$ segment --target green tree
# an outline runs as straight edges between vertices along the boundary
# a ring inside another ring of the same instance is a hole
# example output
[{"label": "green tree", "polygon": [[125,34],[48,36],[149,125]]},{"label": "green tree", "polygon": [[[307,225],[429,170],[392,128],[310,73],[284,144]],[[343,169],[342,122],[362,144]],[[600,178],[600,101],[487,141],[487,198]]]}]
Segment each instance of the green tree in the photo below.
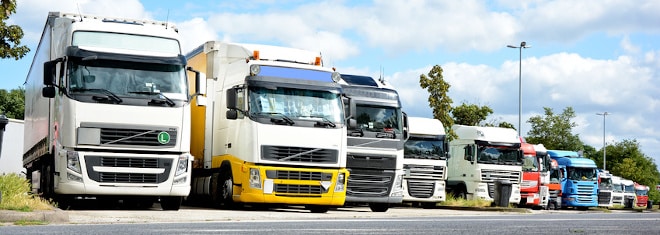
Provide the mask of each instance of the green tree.
[{"label": "green tree", "polygon": [[26,46],[20,46],[22,38],[24,34],[22,28],[16,25],[8,25],[4,22],[8,20],[10,15],[16,12],[16,0],[0,0],[0,58],[6,59],[7,58],[13,58],[19,60],[29,52],[29,48]]},{"label": "green tree", "polygon": [[475,104],[468,104],[464,102],[462,104],[452,109],[451,113],[454,119],[455,124],[465,125],[472,126],[477,126],[481,123],[486,120],[487,116],[493,113],[493,111],[490,107],[486,105],[482,106],[479,106]]},{"label": "green tree", "polygon": [[4,113],[7,118],[20,119],[24,119],[24,110],[25,90],[20,87],[16,89],[13,89],[9,92],[3,89],[0,89],[0,114]]},{"label": "green tree", "polygon": [[[607,169],[609,169],[612,174],[628,179],[632,180],[640,184],[649,186],[650,187],[654,187],[660,182],[660,173],[657,168],[657,166],[653,159],[643,154],[639,143],[635,140],[624,140],[611,145],[607,145],[606,150]],[[602,169],[603,157],[602,149],[589,158],[593,159]]]},{"label": "green tree", "polygon": [[454,124],[453,118],[449,115],[452,110],[451,105],[453,101],[447,94],[450,87],[450,84],[445,81],[442,74],[443,70],[441,66],[435,65],[428,73],[427,75],[423,74],[420,75],[420,84],[421,88],[426,89],[429,93],[429,105],[433,110],[433,114],[434,118],[440,120],[447,129],[447,135],[450,140],[457,136],[450,127]]},{"label": "green tree", "polygon": [[503,128],[508,128],[516,130],[515,126],[511,123],[506,122],[502,121],[504,122],[498,122],[500,123],[496,126]]},{"label": "green tree", "polygon": [[545,113],[543,117],[538,115],[530,118],[527,122],[531,124],[531,129],[527,134],[526,140],[528,143],[539,144],[544,144],[547,149],[578,151],[583,150],[584,145],[577,135],[572,135],[572,128],[577,126],[577,124],[570,120],[575,117],[575,113],[572,107],[568,107],[563,110],[563,113],[556,115],[551,108],[544,107]]}]

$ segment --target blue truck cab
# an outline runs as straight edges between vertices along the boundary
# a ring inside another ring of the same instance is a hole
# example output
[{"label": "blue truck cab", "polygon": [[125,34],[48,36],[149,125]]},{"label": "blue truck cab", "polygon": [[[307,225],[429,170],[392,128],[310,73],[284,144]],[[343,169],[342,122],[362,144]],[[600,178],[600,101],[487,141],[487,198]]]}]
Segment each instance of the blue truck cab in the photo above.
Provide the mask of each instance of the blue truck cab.
[{"label": "blue truck cab", "polygon": [[594,161],[583,157],[574,151],[554,150],[548,150],[548,155],[557,162],[563,172],[563,175],[561,180],[562,192],[561,208],[572,207],[582,209],[586,209],[589,207],[598,207],[598,170]]}]

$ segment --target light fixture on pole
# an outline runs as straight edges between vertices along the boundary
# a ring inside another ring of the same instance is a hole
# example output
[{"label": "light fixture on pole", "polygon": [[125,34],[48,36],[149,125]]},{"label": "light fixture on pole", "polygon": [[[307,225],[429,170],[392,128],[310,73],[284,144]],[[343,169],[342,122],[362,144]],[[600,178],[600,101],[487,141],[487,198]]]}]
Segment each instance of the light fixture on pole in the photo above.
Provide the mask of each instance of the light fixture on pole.
[{"label": "light fixture on pole", "polygon": [[599,115],[603,116],[603,170],[606,170],[606,148],[605,131],[605,127],[606,121],[605,123],[606,117],[606,116],[610,114],[611,113],[605,112],[603,113],[597,113],[597,115]]},{"label": "light fixture on pole", "polygon": [[522,49],[525,48],[529,48],[532,46],[527,45],[525,41],[521,41],[520,46],[507,45],[508,48],[518,48],[519,50],[519,93],[518,91],[519,97],[518,96],[519,100],[518,121],[518,135],[521,136],[521,123],[522,103],[521,80],[521,76],[522,58]]}]

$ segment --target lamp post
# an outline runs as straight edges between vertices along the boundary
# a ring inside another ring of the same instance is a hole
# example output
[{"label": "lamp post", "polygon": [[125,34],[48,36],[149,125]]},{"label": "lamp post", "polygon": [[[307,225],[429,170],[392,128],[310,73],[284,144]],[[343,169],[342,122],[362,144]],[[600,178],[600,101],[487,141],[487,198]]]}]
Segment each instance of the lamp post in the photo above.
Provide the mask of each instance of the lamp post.
[{"label": "lamp post", "polygon": [[521,41],[520,46],[507,45],[508,48],[518,48],[519,50],[519,93],[518,91],[519,97],[518,96],[519,100],[518,121],[518,135],[521,136],[521,123],[522,103],[521,82],[521,77],[522,57],[522,49],[525,48],[529,48],[532,46],[527,45],[525,41]]},{"label": "lamp post", "polygon": [[597,113],[597,115],[599,115],[603,116],[603,170],[606,170],[606,148],[605,131],[605,127],[606,121],[605,123],[606,117],[606,116],[610,114],[611,113],[605,112],[601,113]]}]

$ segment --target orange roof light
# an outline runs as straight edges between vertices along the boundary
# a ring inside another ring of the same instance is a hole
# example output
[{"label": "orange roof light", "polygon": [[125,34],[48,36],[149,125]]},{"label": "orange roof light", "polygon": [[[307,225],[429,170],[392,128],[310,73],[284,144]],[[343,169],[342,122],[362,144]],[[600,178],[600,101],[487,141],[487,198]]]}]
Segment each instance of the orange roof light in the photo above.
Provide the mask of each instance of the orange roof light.
[{"label": "orange roof light", "polygon": [[320,57],[316,57],[315,60],[314,65],[319,66],[321,65],[321,57],[319,56]]},{"label": "orange roof light", "polygon": [[258,50],[254,50],[253,53],[253,58],[254,60],[258,60],[260,59],[259,56],[259,52]]}]

